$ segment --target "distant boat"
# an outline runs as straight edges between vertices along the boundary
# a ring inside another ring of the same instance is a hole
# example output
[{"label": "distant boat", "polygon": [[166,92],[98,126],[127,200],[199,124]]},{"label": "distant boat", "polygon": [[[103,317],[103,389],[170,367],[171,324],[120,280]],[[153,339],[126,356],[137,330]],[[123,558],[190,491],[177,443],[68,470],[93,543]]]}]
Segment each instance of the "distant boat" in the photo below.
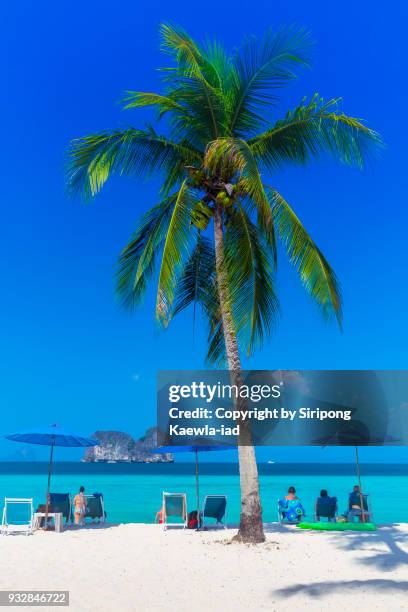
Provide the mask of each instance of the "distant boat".
[{"label": "distant boat", "polygon": [[108,460],[107,463],[117,463],[117,461],[115,460]]},{"label": "distant boat", "polygon": [[267,463],[269,464],[273,464],[276,462],[272,460],[268,460]]}]

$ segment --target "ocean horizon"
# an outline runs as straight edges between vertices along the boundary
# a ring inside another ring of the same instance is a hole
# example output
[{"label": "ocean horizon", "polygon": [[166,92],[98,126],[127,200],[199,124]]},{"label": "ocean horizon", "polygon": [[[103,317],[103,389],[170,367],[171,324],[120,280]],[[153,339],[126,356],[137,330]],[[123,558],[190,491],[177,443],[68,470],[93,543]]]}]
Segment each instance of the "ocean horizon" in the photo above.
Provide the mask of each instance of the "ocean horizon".
[{"label": "ocean horizon", "polygon": [[[195,474],[194,463],[187,462],[139,464],[135,463],[87,463],[63,461],[54,463],[51,490],[55,492],[68,492],[74,495],[82,484],[88,493],[103,492],[108,522],[119,523],[152,523],[161,503],[163,491],[186,492],[188,511],[196,509]],[[338,497],[339,513],[346,510],[348,495],[356,481],[356,466],[352,463],[259,463],[259,471],[264,522],[277,521],[276,500],[285,494],[289,486],[295,486],[304,505],[309,519],[313,517],[315,499],[322,488],[328,489],[329,494]],[[377,523],[407,522],[406,508],[408,504],[408,480],[400,477],[408,476],[408,464],[369,464],[360,465],[363,490],[369,497],[374,519]],[[44,503],[48,462],[0,462],[0,498],[2,502],[5,497],[33,497],[35,506]],[[239,521],[240,498],[238,465],[234,463],[208,463],[200,464],[200,499],[209,494],[224,494],[228,496],[227,521],[234,524]]]}]

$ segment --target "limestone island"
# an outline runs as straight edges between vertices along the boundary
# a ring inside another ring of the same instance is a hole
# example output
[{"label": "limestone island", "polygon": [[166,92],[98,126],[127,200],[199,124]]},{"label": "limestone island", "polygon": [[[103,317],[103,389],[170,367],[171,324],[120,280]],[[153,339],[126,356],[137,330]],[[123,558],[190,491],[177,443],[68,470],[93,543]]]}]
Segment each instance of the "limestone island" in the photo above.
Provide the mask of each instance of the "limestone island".
[{"label": "limestone island", "polygon": [[153,427],[148,429],[144,435],[140,439],[136,440],[130,435],[124,432],[116,431],[97,431],[91,436],[100,441],[100,445],[86,449],[82,462],[94,462],[117,463],[121,462],[134,463],[171,463],[175,461],[171,453],[161,454],[152,452],[159,446],[158,439],[157,428]]}]

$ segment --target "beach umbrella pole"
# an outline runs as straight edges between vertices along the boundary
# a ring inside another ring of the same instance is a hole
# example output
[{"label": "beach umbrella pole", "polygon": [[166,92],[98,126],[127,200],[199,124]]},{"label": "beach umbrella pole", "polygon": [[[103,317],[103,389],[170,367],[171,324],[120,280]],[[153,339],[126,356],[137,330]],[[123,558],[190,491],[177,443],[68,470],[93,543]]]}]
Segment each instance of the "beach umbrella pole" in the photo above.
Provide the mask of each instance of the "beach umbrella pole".
[{"label": "beach umbrella pole", "polygon": [[46,495],[46,504],[44,524],[44,528],[46,531],[47,527],[49,507],[50,490],[51,480],[51,474],[53,458],[54,449],[55,443],[55,438],[52,442],[50,452],[50,456],[48,470],[47,492]]},{"label": "beach umbrella pole", "polygon": [[364,505],[362,489],[361,482],[361,477],[359,461],[358,447],[357,446],[355,447],[356,459],[357,475],[359,488],[359,492],[361,508],[362,516],[362,522],[366,522],[365,519]]}]

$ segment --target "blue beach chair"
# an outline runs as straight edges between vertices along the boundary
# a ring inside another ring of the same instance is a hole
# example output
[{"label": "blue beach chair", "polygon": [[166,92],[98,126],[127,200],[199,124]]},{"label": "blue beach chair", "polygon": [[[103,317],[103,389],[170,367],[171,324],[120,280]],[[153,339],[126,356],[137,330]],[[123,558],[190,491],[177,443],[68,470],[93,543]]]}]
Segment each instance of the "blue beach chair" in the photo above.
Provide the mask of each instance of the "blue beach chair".
[{"label": "blue beach chair", "polygon": [[205,528],[205,519],[211,518],[216,520],[215,526],[219,526],[227,528],[226,521],[226,513],[227,497],[224,495],[207,495],[204,499],[203,509],[201,516],[202,523],[202,527]]},{"label": "blue beach chair", "polygon": [[61,512],[65,519],[66,523],[71,522],[72,524],[72,506],[71,497],[70,493],[50,493],[49,498],[50,505],[49,512]]},{"label": "blue beach chair", "polygon": [[[356,517],[360,520],[362,516],[362,512],[360,494],[353,492],[349,495],[347,518],[348,522],[353,522]],[[362,495],[363,502],[363,506],[364,518],[366,522],[373,522],[373,517],[372,512],[369,503],[369,497],[367,493]]]},{"label": "blue beach chair", "polygon": [[100,523],[104,523],[106,518],[106,512],[104,506],[104,501],[102,493],[93,493],[95,494],[85,496],[87,501],[87,505],[85,519],[89,518],[93,521],[97,520]]},{"label": "blue beach chair", "polygon": [[315,505],[315,520],[320,522],[320,518],[327,519],[328,522],[332,522],[336,520],[337,510],[337,498],[335,497],[325,496],[327,497],[317,497]]}]

